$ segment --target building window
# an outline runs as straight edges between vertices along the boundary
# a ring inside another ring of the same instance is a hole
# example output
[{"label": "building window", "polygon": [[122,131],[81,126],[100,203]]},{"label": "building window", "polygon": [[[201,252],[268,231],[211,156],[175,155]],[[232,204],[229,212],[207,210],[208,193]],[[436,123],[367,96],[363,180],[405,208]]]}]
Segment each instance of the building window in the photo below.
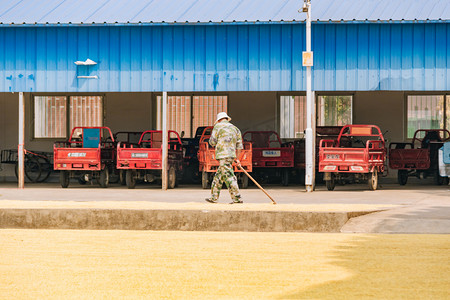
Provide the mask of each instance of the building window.
[{"label": "building window", "polygon": [[173,130],[181,134],[182,131],[184,131],[184,137],[190,137],[191,129],[191,96],[168,96],[167,99],[168,103],[167,108],[167,115],[168,113],[167,122],[167,127],[169,130]]},{"label": "building window", "polygon": [[352,112],[353,96],[348,95],[346,96],[318,96],[317,107],[317,126],[343,126],[348,124],[352,124]]},{"label": "building window", "polygon": [[193,96],[193,112],[192,116],[193,132],[194,135],[197,127],[204,126],[213,126],[217,115],[220,112],[224,112],[228,113],[227,96]]},{"label": "building window", "polygon": [[[215,121],[216,115],[220,112],[227,112],[228,106],[227,96],[168,96],[167,99],[168,103],[167,108],[167,129],[176,131],[180,134],[184,131],[184,137],[193,137],[198,126],[213,126]],[[157,100],[160,103],[162,97],[158,95]],[[157,128],[161,128],[160,124]],[[160,104],[157,106],[161,107]]]},{"label": "building window", "polygon": [[81,126],[95,127],[103,125],[103,98],[100,96],[73,96],[69,97],[61,96],[34,96],[34,138],[66,138],[68,135],[68,127],[70,131],[74,127],[83,127]]},{"label": "building window", "polygon": [[34,138],[65,138],[67,133],[66,129],[67,119],[67,98],[62,96],[36,96],[34,99]]},{"label": "building window", "polygon": [[415,131],[419,129],[450,129],[450,96],[438,95],[409,95],[407,98],[407,138],[413,138]]},{"label": "building window", "polygon": [[289,138],[302,137],[306,128],[306,96],[280,96],[280,138]]}]

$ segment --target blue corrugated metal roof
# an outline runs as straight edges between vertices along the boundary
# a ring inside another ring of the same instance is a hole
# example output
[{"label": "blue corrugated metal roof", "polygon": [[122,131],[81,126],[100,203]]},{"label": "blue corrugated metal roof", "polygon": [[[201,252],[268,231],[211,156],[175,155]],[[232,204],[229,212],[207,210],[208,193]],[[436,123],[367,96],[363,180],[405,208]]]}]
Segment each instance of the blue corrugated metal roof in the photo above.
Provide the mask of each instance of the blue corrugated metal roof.
[{"label": "blue corrugated metal roof", "polygon": [[[115,23],[123,24],[130,23],[169,23],[245,22],[257,22],[304,21],[306,14],[297,12],[303,4],[303,0],[133,0],[47,0],[43,1],[29,0],[3,0],[0,9],[0,24],[48,24]],[[312,19],[316,21],[408,21],[450,21],[450,0],[312,0]]]}]

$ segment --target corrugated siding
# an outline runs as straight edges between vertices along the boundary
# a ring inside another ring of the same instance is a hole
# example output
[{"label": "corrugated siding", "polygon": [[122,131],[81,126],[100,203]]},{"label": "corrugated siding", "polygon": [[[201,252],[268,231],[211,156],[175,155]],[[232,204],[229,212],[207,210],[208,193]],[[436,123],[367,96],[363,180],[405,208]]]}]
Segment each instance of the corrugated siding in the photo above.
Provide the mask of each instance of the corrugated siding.
[{"label": "corrugated siding", "polygon": [[[175,26],[134,26],[46,27],[0,28],[0,76],[0,91],[64,92],[175,91],[298,91],[305,90],[305,69],[301,65],[301,53],[305,48],[305,27],[301,24],[285,24],[281,25],[197,25]],[[317,91],[419,90],[450,90],[450,23],[416,24],[313,24],[314,73],[313,88]],[[74,61],[93,59],[98,64],[93,66],[75,66]],[[77,79],[77,76],[98,76],[98,79]]]}]

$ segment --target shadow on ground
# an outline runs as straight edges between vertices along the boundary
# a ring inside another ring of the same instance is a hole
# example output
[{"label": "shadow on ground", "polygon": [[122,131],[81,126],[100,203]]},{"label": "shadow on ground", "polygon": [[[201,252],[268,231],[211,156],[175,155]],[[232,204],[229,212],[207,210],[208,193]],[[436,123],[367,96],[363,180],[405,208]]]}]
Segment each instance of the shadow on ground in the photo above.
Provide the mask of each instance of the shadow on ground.
[{"label": "shadow on ground", "polygon": [[450,273],[450,268],[448,263],[450,259],[450,236],[446,235],[368,235],[364,236],[356,236],[349,242],[342,242],[330,255],[331,267],[339,266],[349,274],[344,280],[326,281],[321,284],[280,296],[279,299],[398,299],[445,299],[449,297]]}]

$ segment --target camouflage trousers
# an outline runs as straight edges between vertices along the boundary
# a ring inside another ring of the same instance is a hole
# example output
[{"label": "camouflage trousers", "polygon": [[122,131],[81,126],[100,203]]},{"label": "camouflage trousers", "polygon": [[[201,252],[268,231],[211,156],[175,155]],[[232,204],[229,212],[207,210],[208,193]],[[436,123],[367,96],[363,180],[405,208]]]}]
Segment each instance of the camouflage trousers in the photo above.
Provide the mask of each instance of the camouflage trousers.
[{"label": "camouflage trousers", "polygon": [[218,169],[213,179],[211,186],[211,190],[212,200],[217,201],[219,197],[220,192],[224,183],[225,183],[229,191],[231,197],[233,201],[238,200],[241,198],[238,185],[237,179],[234,173],[232,165],[234,158],[225,158],[223,159],[219,159],[220,164]]}]

